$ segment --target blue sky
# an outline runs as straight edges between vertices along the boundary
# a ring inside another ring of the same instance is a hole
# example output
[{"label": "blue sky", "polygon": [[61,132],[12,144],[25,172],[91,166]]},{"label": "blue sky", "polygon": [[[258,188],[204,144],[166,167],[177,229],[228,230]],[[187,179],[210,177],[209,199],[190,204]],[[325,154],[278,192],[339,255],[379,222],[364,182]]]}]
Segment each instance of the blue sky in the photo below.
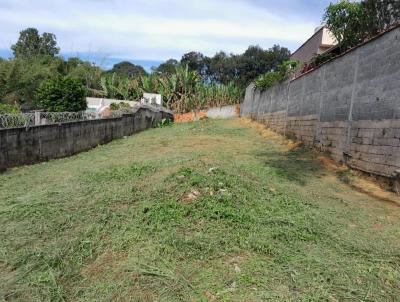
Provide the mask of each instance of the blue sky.
[{"label": "blue sky", "polygon": [[116,0],[0,0],[0,56],[8,56],[10,47],[18,38],[20,30],[29,27],[37,27],[41,32],[45,31],[55,33],[62,53],[67,56],[79,56],[94,61],[106,68],[119,60],[130,60],[149,67],[170,58],[178,59],[186,52],[195,50],[211,56],[221,49],[229,53],[241,53],[250,45],[259,45],[267,49],[274,44],[285,46],[293,51],[313,33],[314,28],[321,23],[324,8],[329,4],[330,0]]}]

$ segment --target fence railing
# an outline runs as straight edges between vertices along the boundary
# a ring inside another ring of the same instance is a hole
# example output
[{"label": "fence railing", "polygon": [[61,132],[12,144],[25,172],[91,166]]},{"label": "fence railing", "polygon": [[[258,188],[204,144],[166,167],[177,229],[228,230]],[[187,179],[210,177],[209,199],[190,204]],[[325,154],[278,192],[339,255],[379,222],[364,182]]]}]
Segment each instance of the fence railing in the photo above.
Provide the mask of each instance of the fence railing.
[{"label": "fence railing", "polygon": [[124,114],[129,113],[131,111],[121,110],[109,112],[106,116],[101,116],[97,113],[84,111],[78,112],[37,112],[29,113],[7,114],[0,114],[0,129],[3,128],[28,127],[42,125],[56,124],[77,121],[91,120],[107,118],[113,118],[120,117]]}]

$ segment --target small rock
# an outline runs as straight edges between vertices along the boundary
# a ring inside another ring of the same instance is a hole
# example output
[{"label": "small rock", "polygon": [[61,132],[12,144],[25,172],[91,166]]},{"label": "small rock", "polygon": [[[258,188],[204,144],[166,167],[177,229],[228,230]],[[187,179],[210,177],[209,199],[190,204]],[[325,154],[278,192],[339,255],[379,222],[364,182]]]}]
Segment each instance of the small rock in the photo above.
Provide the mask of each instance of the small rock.
[{"label": "small rock", "polygon": [[188,201],[189,200],[193,200],[197,199],[200,195],[200,192],[196,190],[192,190],[187,196]]},{"label": "small rock", "polygon": [[234,269],[236,273],[240,273],[241,271],[240,267],[236,264],[234,264]]},{"label": "small rock", "polygon": [[209,169],[209,173],[212,173],[218,169],[218,167],[213,167]]}]

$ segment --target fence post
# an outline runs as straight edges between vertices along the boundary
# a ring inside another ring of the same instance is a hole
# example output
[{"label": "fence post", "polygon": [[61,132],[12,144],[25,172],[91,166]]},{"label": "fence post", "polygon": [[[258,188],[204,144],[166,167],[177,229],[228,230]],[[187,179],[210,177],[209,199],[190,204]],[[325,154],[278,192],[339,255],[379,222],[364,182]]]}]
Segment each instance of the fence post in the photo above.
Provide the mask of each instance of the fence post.
[{"label": "fence post", "polygon": [[34,125],[36,126],[41,124],[41,112],[39,111],[35,111],[34,114]]}]

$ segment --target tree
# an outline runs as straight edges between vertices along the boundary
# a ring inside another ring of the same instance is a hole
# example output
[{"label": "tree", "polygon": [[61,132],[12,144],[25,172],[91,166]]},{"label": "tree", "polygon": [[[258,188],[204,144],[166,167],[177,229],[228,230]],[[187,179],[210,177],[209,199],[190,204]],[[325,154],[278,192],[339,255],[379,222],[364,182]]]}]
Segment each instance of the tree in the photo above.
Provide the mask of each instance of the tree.
[{"label": "tree", "polygon": [[55,34],[44,32],[41,37],[40,40],[41,44],[40,42],[39,54],[42,55],[48,55],[52,57],[53,57],[59,53],[59,49],[57,46],[57,42]]},{"label": "tree", "polygon": [[324,19],[328,27],[337,40],[342,52],[363,42],[367,39],[397,23],[400,22],[400,1],[396,0],[366,0],[359,2],[352,2],[348,0],[342,0],[335,4],[330,4],[325,12]]},{"label": "tree", "polygon": [[42,83],[37,91],[36,96],[37,104],[42,108],[50,112],[76,112],[85,110],[87,107],[85,96],[86,96],[86,90],[82,83],[78,79],[74,79],[70,77],[61,77],[61,76],[54,79],[48,80]]},{"label": "tree", "polygon": [[183,66],[187,65],[190,71],[197,71],[200,75],[204,75],[206,73],[207,69],[206,58],[202,53],[193,51],[185,54],[182,57],[180,63]]},{"label": "tree", "polygon": [[325,12],[324,19],[328,27],[337,40],[342,50],[345,50],[364,41],[365,37],[367,36],[366,21],[367,16],[366,12],[358,2],[351,2],[348,0],[342,0],[335,4],[330,4]]},{"label": "tree", "polygon": [[63,71],[60,73],[63,75],[69,76],[73,78],[80,79],[85,85],[88,91],[95,91],[101,89],[100,81],[101,77],[104,72],[101,68],[87,61],[83,61],[78,58],[70,58],[63,64]]},{"label": "tree", "polygon": [[170,59],[163,63],[158,67],[154,69],[154,71],[160,74],[169,75],[171,75],[175,73],[177,67],[180,65],[178,61],[174,59]]},{"label": "tree", "polygon": [[271,48],[265,50],[259,46],[251,46],[247,49],[243,55],[238,58],[238,84],[241,86],[246,86],[260,75],[268,72],[277,71],[280,65],[285,61],[290,60],[290,51],[286,48],[282,47],[278,45],[275,45]]},{"label": "tree", "polygon": [[218,53],[213,57],[208,60],[208,64],[207,75],[209,80],[212,81],[223,84],[227,84],[233,81],[237,85],[243,88],[248,85],[260,75],[269,72],[277,70],[281,63],[290,59],[290,51],[286,48],[275,45],[272,48],[265,50],[259,46],[250,46],[242,55],[229,55],[222,51]]},{"label": "tree", "polygon": [[216,53],[213,57],[208,60],[207,79],[212,82],[215,82],[221,84],[226,84],[232,81],[237,82],[237,58],[231,55],[231,56],[222,51]]},{"label": "tree", "polygon": [[53,57],[59,53],[59,48],[57,47],[56,36],[50,33],[44,33],[40,37],[38,30],[34,28],[28,28],[20,32],[20,33],[17,43],[11,46],[15,58],[31,59],[40,56],[49,56]]},{"label": "tree", "polygon": [[367,17],[366,22],[367,20],[368,31],[370,35],[373,35],[380,31],[384,30],[400,21],[400,1],[396,0],[365,0],[360,3],[364,11],[366,11]]},{"label": "tree", "polygon": [[60,65],[64,61],[60,58],[40,57],[34,60],[30,60],[28,64],[25,59],[15,59],[3,62],[0,66],[0,75],[2,84],[0,90],[1,91],[2,99],[11,104],[16,104],[24,109],[34,109],[35,105],[33,102],[36,90],[44,80],[47,80],[59,76]]},{"label": "tree", "polygon": [[124,61],[114,65],[112,69],[111,68],[110,73],[115,73],[120,76],[131,77],[129,78],[140,76],[142,76],[146,74],[146,72],[143,67],[138,65],[132,64],[133,63],[126,61]]}]

